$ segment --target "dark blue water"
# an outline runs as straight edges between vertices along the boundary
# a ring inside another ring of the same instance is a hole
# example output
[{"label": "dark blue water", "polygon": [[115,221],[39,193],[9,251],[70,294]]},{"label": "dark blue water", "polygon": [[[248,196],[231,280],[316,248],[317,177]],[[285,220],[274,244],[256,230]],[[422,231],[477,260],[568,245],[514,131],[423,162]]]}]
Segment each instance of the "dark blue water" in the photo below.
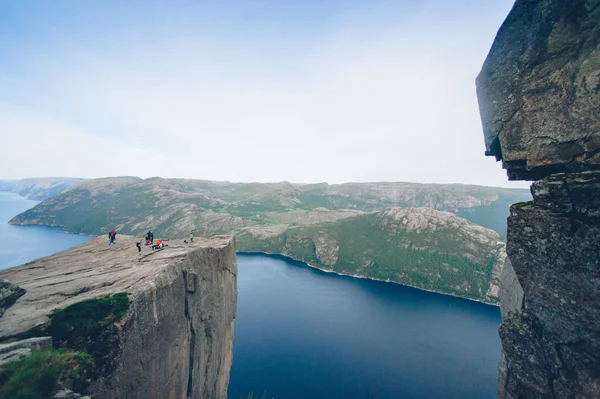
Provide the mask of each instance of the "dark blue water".
[{"label": "dark blue water", "polygon": [[91,237],[69,234],[65,234],[61,229],[57,228],[38,226],[16,226],[7,224],[10,219],[20,213],[36,205],[36,201],[27,200],[15,194],[7,192],[0,192],[0,269],[23,264],[41,257],[53,254],[80,244],[90,239]]},{"label": "dark blue water", "polygon": [[389,283],[350,278],[322,272],[289,260],[258,255],[239,255],[238,309],[235,327],[234,357],[229,392],[229,399],[246,398],[252,391],[255,396],[280,399],[307,398],[347,399],[352,398],[458,398],[495,398],[496,370],[500,354],[500,344],[497,332],[500,316],[498,308],[474,302],[427,292]]}]

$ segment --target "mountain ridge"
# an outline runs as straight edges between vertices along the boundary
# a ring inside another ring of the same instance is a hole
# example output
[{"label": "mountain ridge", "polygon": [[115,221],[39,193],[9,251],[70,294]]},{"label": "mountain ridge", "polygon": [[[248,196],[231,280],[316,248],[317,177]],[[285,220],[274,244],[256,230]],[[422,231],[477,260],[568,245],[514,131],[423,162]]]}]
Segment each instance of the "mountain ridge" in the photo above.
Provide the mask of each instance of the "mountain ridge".
[{"label": "mountain ridge", "polygon": [[[72,185],[60,194],[50,198],[10,220],[14,224],[38,224],[63,227],[68,232],[95,235],[103,235],[114,228],[121,233],[142,236],[151,229],[158,238],[186,237],[192,229],[199,235],[235,234],[239,250],[287,255],[326,270],[395,282],[491,303],[497,303],[496,284],[493,274],[509,203],[530,198],[527,191],[464,185],[434,185],[414,183],[349,183],[340,185],[277,183],[233,183],[204,180],[121,177],[90,180]],[[480,218],[496,223],[496,231],[477,225]]]}]

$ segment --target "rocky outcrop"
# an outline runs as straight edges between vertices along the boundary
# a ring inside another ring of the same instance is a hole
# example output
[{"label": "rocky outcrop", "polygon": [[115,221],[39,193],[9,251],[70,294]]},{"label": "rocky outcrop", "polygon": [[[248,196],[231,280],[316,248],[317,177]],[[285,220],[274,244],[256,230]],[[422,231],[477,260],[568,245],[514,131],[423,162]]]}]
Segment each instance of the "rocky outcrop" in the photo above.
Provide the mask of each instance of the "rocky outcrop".
[{"label": "rocky outcrop", "polygon": [[4,315],[5,311],[16,302],[17,299],[24,295],[26,291],[22,288],[15,285],[6,280],[0,280],[0,318]]},{"label": "rocky outcrop", "polygon": [[233,332],[237,298],[236,282],[237,268],[233,238],[224,236],[207,239],[196,239],[192,245],[168,240],[165,250],[153,251],[146,248],[138,255],[134,237],[118,236],[116,245],[108,246],[103,236],[64,252],[18,267],[0,271],[0,278],[16,283],[28,291],[0,319],[0,342],[10,342],[25,334],[34,335],[48,325],[49,317],[53,312],[88,299],[104,297],[125,292],[129,298],[129,310],[123,319],[108,330],[112,336],[103,339],[112,344],[111,367],[88,387],[88,393],[95,398],[226,398],[232,355]]},{"label": "rocky outcrop", "polygon": [[600,398],[600,169],[600,16],[600,0],[518,0],[499,32],[477,82],[487,153],[502,161],[510,179],[538,180],[531,187],[533,201],[513,204],[508,220],[507,251],[509,259],[504,269],[500,291],[503,322],[499,329],[503,350],[498,376],[498,398]]},{"label": "rocky outcrop", "polygon": [[21,358],[30,355],[32,351],[47,350],[52,350],[52,337],[38,337],[36,338],[31,338],[8,343],[4,344],[0,344],[0,367],[4,364]]},{"label": "rocky outcrop", "polygon": [[552,173],[600,169],[600,8],[598,0],[518,0],[500,29],[477,81],[477,89],[485,137],[486,153],[502,160],[511,180],[535,180]]}]

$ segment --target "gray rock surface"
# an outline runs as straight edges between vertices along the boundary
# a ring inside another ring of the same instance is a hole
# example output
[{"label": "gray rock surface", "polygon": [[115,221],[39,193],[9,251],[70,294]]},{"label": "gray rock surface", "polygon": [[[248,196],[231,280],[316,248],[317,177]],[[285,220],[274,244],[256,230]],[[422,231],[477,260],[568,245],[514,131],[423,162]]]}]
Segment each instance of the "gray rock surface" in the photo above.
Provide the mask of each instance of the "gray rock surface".
[{"label": "gray rock surface", "polygon": [[33,351],[44,350],[52,350],[52,337],[36,337],[28,339],[2,344],[0,344],[0,367],[5,363],[27,356]]},{"label": "gray rock surface", "polygon": [[507,318],[510,312],[514,312],[522,309],[523,305],[524,295],[523,290],[516,275],[510,260],[506,257],[502,273],[499,289],[500,305],[501,312],[503,320]]},{"label": "gray rock surface", "polygon": [[600,172],[556,175],[534,183],[532,187],[533,202],[513,205],[509,219],[507,251],[524,293],[524,309],[512,313],[503,321],[500,332],[507,369],[503,390],[517,398],[583,398],[600,397],[600,220],[598,213],[597,201],[600,196]]},{"label": "gray rock surface", "polygon": [[18,267],[0,271],[0,279],[9,279],[28,290],[0,319],[0,341],[5,341],[18,334],[47,322],[49,313],[85,299],[125,292],[129,293],[131,303],[129,312],[119,325],[117,338],[119,343],[113,371],[92,383],[89,390],[95,398],[226,398],[232,356],[233,330],[237,299],[236,277],[237,269],[233,237],[221,236],[210,239],[196,239],[193,244],[184,244],[183,240],[167,241],[168,246],[164,250],[152,251],[146,247],[139,256],[135,244],[136,238],[118,235],[116,245],[108,246],[105,237],[100,237],[64,252]]},{"label": "gray rock surface", "polygon": [[4,315],[5,311],[16,302],[17,299],[24,295],[26,291],[22,288],[10,283],[8,280],[2,279],[0,282],[0,318]]},{"label": "gray rock surface", "polygon": [[582,171],[600,168],[600,4],[597,0],[517,0],[512,10],[500,29],[477,80],[477,91],[485,136],[486,154],[501,159],[510,180],[535,180],[552,173],[571,171]]}]

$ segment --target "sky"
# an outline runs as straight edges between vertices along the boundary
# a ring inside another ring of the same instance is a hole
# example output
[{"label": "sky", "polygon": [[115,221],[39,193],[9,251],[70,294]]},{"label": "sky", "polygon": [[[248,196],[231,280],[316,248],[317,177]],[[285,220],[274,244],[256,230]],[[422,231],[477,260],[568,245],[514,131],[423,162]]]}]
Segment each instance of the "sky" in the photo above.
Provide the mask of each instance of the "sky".
[{"label": "sky", "polygon": [[523,183],[508,182],[499,162],[484,156],[484,144],[474,82],[500,25],[512,6],[513,0],[356,0],[92,1],[21,1],[0,1],[0,178],[59,176],[96,178],[108,176],[173,177],[236,181],[349,182],[374,181],[404,181],[430,183],[463,183],[524,188]]}]

